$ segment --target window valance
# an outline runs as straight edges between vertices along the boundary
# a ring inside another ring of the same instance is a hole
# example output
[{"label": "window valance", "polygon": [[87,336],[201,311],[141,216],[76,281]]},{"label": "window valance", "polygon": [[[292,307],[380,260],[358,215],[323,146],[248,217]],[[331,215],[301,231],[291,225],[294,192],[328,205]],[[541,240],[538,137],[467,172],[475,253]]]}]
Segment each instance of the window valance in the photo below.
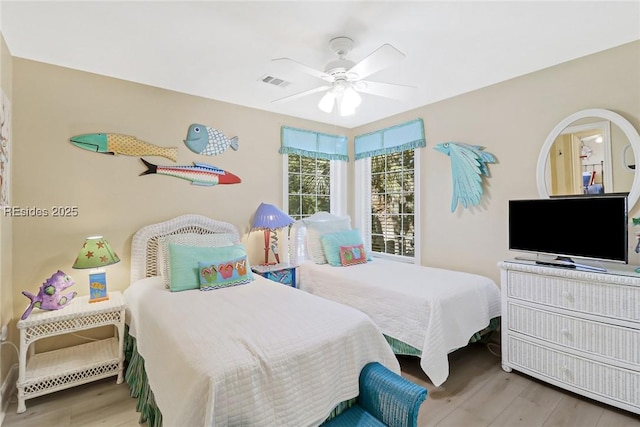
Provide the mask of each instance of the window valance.
[{"label": "window valance", "polygon": [[422,119],[419,118],[408,122],[365,134],[356,136],[354,140],[356,160],[383,154],[388,154],[426,146],[426,142],[424,134],[424,127]]},{"label": "window valance", "polygon": [[283,126],[281,129],[281,147],[279,151],[280,154],[296,154],[301,156],[334,160],[348,161],[347,137],[340,135],[334,135]]}]

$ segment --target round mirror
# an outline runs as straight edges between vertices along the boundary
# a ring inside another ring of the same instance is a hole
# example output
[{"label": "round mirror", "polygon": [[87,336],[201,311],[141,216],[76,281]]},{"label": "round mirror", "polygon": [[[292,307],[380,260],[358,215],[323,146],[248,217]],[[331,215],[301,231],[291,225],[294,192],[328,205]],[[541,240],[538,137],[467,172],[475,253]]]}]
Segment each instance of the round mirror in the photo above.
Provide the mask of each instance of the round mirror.
[{"label": "round mirror", "polygon": [[594,195],[612,193],[628,193],[628,208],[630,211],[640,197],[640,175],[636,173],[630,174],[629,169],[634,168],[640,157],[640,136],[635,128],[625,118],[614,112],[602,109],[588,109],[572,114],[556,125],[547,138],[541,150],[537,165],[537,186],[540,197],[547,198],[554,196],[584,194]]}]

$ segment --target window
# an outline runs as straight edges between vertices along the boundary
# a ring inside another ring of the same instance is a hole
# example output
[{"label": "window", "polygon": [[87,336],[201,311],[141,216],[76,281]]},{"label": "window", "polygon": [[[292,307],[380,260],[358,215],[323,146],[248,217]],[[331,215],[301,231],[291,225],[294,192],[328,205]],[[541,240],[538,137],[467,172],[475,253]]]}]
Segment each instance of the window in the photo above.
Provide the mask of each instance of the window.
[{"label": "window", "polygon": [[425,145],[422,121],[418,119],[401,125],[364,135],[355,137],[356,167],[356,224],[363,232],[365,242],[372,253],[381,256],[409,262],[420,262],[419,245],[419,171],[419,148]]},{"label": "window", "polygon": [[280,151],[284,155],[283,164],[285,178],[283,191],[285,196],[283,204],[285,211],[296,220],[309,216],[319,211],[325,211],[340,215],[346,215],[346,170],[347,150],[346,137],[319,133],[298,129],[283,127],[282,132],[282,145]]},{"label": "window", "polygon": [[297,220],[313,214],[318,211],[325,211],[330,212],[331,208],[331,161],[327,159],[312,158],[294,154],[289,154],[287,162],[288,168],[288,214]]},{"label": "window", "polygon": [[414,162],[415,150],[412,149],[397,153],[379,155],[371,157],[371,185],[370,189],[371,199],[371,251],[376,252],[411,257],[415,257],[415,207],[414,203],[415,187],[414,179],[415,173],[415,166]]}]

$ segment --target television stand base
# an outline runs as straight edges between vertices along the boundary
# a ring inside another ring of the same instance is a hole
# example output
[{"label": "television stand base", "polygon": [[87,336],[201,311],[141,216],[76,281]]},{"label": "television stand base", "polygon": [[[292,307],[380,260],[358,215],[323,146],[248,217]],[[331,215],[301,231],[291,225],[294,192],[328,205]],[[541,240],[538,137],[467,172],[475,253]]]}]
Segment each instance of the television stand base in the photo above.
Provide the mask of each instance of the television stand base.
[{"label": "television stand base", "polygon": [[516,260],[529,261],[539,265],[550,266],[571,269],[575,269],[584,271],[601,272],[608,272],[607,268],[595,266],[577,263],[570,258],[566,257],[558,257],[554,259],[550,259],[546,260],[536,259],[521,257],[515,257]]},{"label": "television stand base", "polygon": [[562,262],[554,261],[546,261],[536,260],[535,263],[539,265],[551,266],[563,268],[575,269],[576,265],[573,263]]},{"label": "television stand base", "polygon": [[538,260],[534,263],[541,265],[545,265],[563,268],[575,269],[584,271],[603,272],[607,272],[606,268],[588,265],[573,262],[561,261],[542,261]]}]

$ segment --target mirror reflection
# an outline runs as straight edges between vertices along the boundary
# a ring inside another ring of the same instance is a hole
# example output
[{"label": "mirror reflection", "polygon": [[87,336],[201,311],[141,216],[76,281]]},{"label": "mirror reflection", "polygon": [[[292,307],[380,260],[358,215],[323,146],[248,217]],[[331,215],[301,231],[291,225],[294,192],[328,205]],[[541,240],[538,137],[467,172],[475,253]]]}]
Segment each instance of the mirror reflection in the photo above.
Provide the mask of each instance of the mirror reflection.
[{"label": "mirror reflection", "polygon": [[[625,163],[625,149],[631,146],[627,137],[621,128],[608,120],[604,120],[600,117],[587,117],[572,122],[561,131],[554,140],[549,150],[545,170],[547,189],[549,195],[603,194],[608,193],[630,192],[634,179],[634,175],[628,172],[628,167]],[[633,159],[633,150],[626,150],[630,152]]]},{"label": "mirror reflection", "polygon": [[632,209],[640,197],[640,174],[636,173],[636,165],[640,160],[640,135],[631,123],[618,113],[604,109],[595,108],[578,111],[561,120],[549,133],[539,153],[536,171],[536,183],[540,197],[589,194],[628,193],[628,210]]},{"label": "mirror reflection", "polygon": [[635,172],[635,161],[633,149],[631,143],[624,148],[623,153],[623,158],[622,160],[624,165],[628,172],[633,173]]}]

